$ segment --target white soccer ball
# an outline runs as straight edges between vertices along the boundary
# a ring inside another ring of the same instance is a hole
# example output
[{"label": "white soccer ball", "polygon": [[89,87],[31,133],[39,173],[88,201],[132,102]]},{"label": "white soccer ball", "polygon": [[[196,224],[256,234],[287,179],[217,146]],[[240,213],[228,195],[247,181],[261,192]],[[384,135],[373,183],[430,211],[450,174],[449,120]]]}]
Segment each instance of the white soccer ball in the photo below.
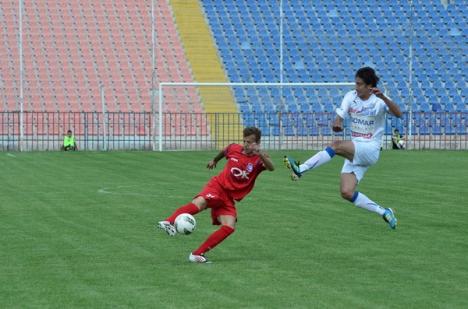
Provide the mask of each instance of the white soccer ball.
[{"label": "white soccer ball", "polygon": [[178,215],[175,220],[174,225],[178,233],[187,235],[192,233],[195,229],[196,225],[196,221],[194,217],[191,215],[187,213],[183,213],[183,214]]}]

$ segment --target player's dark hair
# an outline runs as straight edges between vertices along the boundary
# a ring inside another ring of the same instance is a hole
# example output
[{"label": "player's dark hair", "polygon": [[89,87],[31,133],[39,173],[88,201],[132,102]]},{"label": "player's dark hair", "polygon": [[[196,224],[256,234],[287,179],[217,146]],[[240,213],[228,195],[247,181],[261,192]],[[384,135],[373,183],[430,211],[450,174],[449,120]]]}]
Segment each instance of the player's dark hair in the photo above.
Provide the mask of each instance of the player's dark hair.
[{"label": "player's dark hair", "polygon": [[379,81],[379,77],[376,75],[375,70],[370,67],[363,67],[358,70],[355,77],[357,77],[361,78],[364,82],[365,84],[370,85],[373,87],[376,87]]},{"label": "player's dark hair", "polygon": [[243,131],[243,137],[246,137],[251,135],[255,135],[255,139],[257,143],[260,142],[261,138],[261,130],[256,127],[245,127]]}]

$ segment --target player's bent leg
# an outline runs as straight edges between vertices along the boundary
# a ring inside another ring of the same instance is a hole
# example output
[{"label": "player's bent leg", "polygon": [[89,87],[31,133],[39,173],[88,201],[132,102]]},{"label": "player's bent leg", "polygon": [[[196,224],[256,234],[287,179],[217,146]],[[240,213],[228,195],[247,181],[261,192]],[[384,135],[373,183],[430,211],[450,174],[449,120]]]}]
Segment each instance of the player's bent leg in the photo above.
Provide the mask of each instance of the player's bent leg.
[{"label": "player's bent leg", "polygon": [[181,214],[186,213],[191,214],[189,215],[194,215],[205,209],[207,204],[204,198],[200,196],[196,197],[192,202],[182,206],[178,208],[167,218],[163,221],[167,221],[171,224],[174,224],[175,219]]},{"label": "player's bent leg", "polygon": [[235,231],[235,229],[227,225],[222,225],[219,229],[214,232],[207,238],[205,242],[201,244],[199,248],[192,252],[193,255],[203,255],[214,248],[223,241],[230,235]]},{"label": "player's bent leg", "polygon": [[301,164],[293,159],[289,157],[284,157],[284,162],[289,169],[292,170],[293,174],[296,178],[295,180],[303,175],[306,171],[314,169],[319,167],[324,164],[328,163],[335,155],[335,151],[332,146],[327,146],[324,150],[320,151],[311,157]]},{"label": "player's bent leg", "polygon": [[355,147],[353,142],[351,141],[333,141],[331,147],[337,155],[339,155],[351,161],[353,161],[355,152]]},{"label": "player's bent leg", "polygon": [[354,173],[342,173],[341,175],[340,190],[341,195],[343,199],[345,199],[351,202],[353,202],[353,198],[355,191],[356,187],[358,183],[357,179]]},{"label": "player's bent leg", "polygon": [[163,221],[159,221],[156,226],[160,229],[164,231],[170,236],[174,236],[178,233],[173,225],[175,220],[180,214],[185,213],[189,214],[194,215],[203,210],[206,209],[207,205],[206,200],[202,197],[198,195],[192,202],[178,208],[167,218]]},{"label": "player's bent leg", "polygon": [[231,215],[221,215],[219,216],[218,217],[218,221],[224,226],[228,226],[234,230],[235,230],[235,228],[237,220],[235,216]]},{"label": "player's bent leg", "polygon": [[365,195],[363,193],[355,191],[353,198],[351,201],[352,202],[358,207],[365,209],[371,212],[373,212],[381,216],[385,215],[386,209],[382,207],[370,199]]},{"label": "player's bent leg", "polygon": [[234,216],[226,215],[218,216],[218,220],[221,224],[221,227],[210,235],[205,241],[205,242],[201,244],[199,248],[189,254],[189,262],[200,263],[205,263],[209,260],[205,257],[205,253],[214,248],[223,241],[235,231],[236,218]]},{"label": "player's bent leg", "polygon": [[199,211],[205,210],[208,206],[208,202],[206,200],[203,196],[199,195],[192,200],[192,204],[196,205],[198,207]]},{"label": "player's bent leg", "polygon": [[370,199],[362,193],[355,190],[357,186],[358,180],[355,174],[351,173],[341,173],[341,196],[345,199],[351,202],[356,206],[378,214],[389,224],[390,228],[394,229],[396,228],[397,220],[393,212],[390,208],[384,208],[379,205]]}]

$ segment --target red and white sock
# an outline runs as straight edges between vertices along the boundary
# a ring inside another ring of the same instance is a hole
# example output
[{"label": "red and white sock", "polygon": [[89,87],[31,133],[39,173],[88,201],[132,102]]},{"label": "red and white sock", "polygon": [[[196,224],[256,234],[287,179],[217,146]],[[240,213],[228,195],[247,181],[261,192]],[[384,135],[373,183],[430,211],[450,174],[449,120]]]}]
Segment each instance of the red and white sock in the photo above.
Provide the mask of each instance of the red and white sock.
[{"label": "red and white sock", "polygon": [[183,213],[188,213],[192,215],[196,214],[201,211],[200,210],[195,204],[191,203],[188,204],[183,206],[182,206],[175,210],[173,214],[166,219],[166,221],[168,221],[172,224],[174,224],[174,222],[178,215],[182,214]]},{"label": "red and white sock", "polygon": [[222,225],[221,227],[210,235],[205,242],[201,244],[199,248],[192,252],[195,255],[201,255],[214,248],[215,247],[224,240],[235,231],[235,229],[231,227],[226,225]]}]

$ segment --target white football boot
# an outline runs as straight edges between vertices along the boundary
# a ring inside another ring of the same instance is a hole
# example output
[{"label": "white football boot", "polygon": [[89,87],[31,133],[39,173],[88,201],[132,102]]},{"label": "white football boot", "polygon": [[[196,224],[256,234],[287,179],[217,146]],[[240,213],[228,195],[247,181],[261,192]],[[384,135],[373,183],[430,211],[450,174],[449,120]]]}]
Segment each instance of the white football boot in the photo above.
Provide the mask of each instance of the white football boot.
[{"label": "white football boot", "polygon": [[190,253],[189,257],[189,261],[195,263],[212,263],[203,255],[195,255],[192,253]]},{"label": "white football boot", "polygon": [[170,236],[175,236],[177,232],[176,231],[175,227],[168,221],[160,221],[157,223],[157,227],[162,230],[163,230]]}]

